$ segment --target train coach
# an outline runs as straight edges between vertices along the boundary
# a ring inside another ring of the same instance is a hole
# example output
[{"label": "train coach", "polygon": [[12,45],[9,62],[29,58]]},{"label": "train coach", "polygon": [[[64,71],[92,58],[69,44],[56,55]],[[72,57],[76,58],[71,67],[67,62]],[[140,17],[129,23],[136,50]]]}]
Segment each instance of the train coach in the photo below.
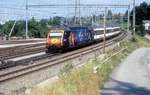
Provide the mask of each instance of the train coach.
[{"label": "train coach", "polygon": [[[67,50],[71,48],[74,48],[88,45],[99,41],[103,39],[104,35],[103,32],[104,34],[104,28],[94,28],[96,29],[85,27],[67,27],[69,28],[62,29],[58,29],[58,28],[50,30],[48,34],[47,39],[46,48],[47,48],[46,52],[59,52],[57,51],[61,52]],[[106,39],[111,37],[114,36],[118,35],[121,31],[120,32],[120,27],[109,27],[107,28],[106,29]]]},{"label": "train coach", "polygon": [[[106,30],[106,35],[105,35],[107,40],[107,38],[110,38],[117,35],[121,33],[121,28],[119,27],[107,27]],[[95,28],[94,31],[94,40],[97,41],[103,40],[104,36],[104,28]]]}]

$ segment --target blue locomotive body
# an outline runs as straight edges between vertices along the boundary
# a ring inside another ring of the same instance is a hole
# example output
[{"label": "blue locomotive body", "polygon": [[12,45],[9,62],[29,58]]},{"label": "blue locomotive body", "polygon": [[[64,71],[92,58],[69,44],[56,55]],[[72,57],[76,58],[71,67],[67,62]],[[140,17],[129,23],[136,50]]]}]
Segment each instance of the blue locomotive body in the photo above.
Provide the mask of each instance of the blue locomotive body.
[{"label": "blue locomotive body", "polygon": [[53,30],[52,29],[48,35],[47,40],[47,51],[53,52],[54,50],[54,52],[57,51],[62,51],[72,48],[84,46],[89,44],[93,42],[94,40],[93,30],[88,28],[89,27],[69,27],[63,30],[59,29]]},{"label": "blue locomotive body", "polygon": [[79,46],[91,43],[92,42],[94,38],[93,35],[93,31],[90,29],[86,27],[70,27],[70,31],[73,32],[75,36],[74,35],[75,39],[75,41],[76,45],[75,43],[76,47]]}]

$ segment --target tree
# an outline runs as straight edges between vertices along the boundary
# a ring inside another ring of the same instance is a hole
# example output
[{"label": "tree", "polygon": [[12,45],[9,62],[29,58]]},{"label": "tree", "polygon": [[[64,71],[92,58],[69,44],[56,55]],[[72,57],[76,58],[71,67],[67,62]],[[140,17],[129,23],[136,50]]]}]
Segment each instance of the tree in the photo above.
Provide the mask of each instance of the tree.
[{"label": "tree", "polygon": [[3,29],[3,27],[0,23],[0,36],[1,36],[5,35],[3,33],[2,27]]},{"label": "tree", "polygon": [[2,30],[5,35],[8,35],[15,21],[9,21],[4,24],[3,23],[3,27]]},{"label": "tree", "polygon": [[[37,21],[34,17],[30,19],[28,23],[29,23],[28,28],[29,26],[29,35],[30,37],[41,38],[46,37],[46,36],[48,32],[48,27],[46,26],[51,25],[60,25],[62,20],[62,17],[59,17],[57,16],[52,19],[42,19],[39,21]],[[12,33],[12,36],[25,36],[25,21],[23,20],[18,20],[16,23],[16,24]],[[6,35],[8,36],[11,29],[15,21],[14,20],[10,20],[10,21],[5,22],[5,24],[1,25],[0,23],[0,35]]]},{"label": "tree", "polygon": [[[150,15],[149,17],[150,13],[150,5],[149,5],[145,2],[142,3],[138,6],[135,7],[136,13],[136,21],[135,19],[136,23],[136,28],[135,26],[136,30],[136,33],[142,36],[146,35],[145,34],[145,32],[143,26],[143,20],[150,20]],[[132,24],[133,21],[133,9],[130,14],[130,18]],[[133,28],[133,25],[132,26]]]},{"label": "tree", "polygon": [[51,25],[60,25],[61,23],[61,17],[56,16],[57,17],[54,17],[52,22],[54,23]]},{"label": "tree", "polygon": [[45,27],[46,26],[48,25],[48,20],[46,19],[41,19],[40,22],[41,26]]},{"label": "tree", "polygon": [[12,34],[12,36],[25,36],[25,21],[19,20],[18,22],[17,20],[16,26],[15,24],[14,30]]},{"label": "tree", "polygon": [[111,10],[108,10],[107,17],[108,19],[112,20],[112,17],[113,15]]},{"label": "tree", "polygon": [[128,15],[128,11],[127,9],[123,17],[125,22],[127,22]]}]

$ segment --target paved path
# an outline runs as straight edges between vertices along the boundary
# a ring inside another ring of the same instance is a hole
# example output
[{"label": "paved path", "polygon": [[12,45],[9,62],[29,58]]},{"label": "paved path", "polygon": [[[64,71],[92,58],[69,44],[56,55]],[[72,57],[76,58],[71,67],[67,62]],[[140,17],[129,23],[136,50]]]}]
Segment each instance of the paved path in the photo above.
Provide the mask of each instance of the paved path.
[{"label": "paved path", "polygon": [[146,38],[150,39],[150,35],[146,34],[148,35],[145,35]]},{"label": "paved path", "polygon": [[110,80],[106,83],[103,90],[102,90],[100,95],[150,95],[150,48],[142,48],[135,51],[130,55],[129,56],[123,63],[118,66],[111,76]]}]

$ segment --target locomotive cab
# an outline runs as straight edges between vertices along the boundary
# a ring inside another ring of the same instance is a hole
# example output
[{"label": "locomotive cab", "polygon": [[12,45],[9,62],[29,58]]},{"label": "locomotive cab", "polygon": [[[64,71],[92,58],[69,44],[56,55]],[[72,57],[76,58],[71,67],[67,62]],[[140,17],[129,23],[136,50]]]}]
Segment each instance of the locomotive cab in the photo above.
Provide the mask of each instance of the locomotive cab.
[{"label": "locomotive cab", "polygon": [[54,51],[62,47],[63,46],[63,42],[64,32],[63,30],[52,30],[48,33],[46,46],[47,50],[47,51],[51,52],[49,51]]}]

